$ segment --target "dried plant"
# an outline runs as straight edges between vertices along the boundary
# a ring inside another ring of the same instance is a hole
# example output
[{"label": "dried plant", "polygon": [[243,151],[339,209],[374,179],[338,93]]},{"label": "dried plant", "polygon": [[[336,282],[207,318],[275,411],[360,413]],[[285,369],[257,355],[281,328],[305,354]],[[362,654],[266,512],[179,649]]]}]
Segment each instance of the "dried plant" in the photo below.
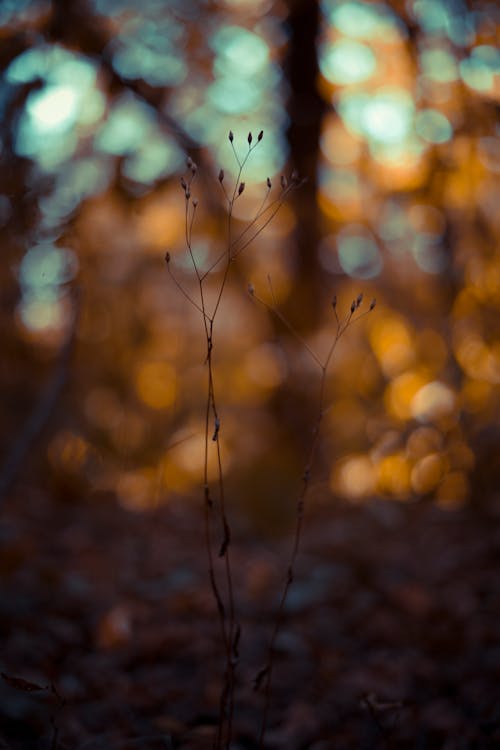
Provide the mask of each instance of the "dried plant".
[{"label": "dried plant", "polygon": [[289,590],[294,580],[296,562],[301,540],[305,507],[320,436],[320,430],[325,412],[327,373],[338,342],[351,325],[370,313],[375,308],[376,300],[372,300],[367,310],[360,312],[364,295],[360,294],[351,303],[349,312],[341,319],[338,314],[336,295],[332,301],[336,326],[330,346],[324,358],[319,357],[279,310],[270,277],[268,279],[271,302],[266,301],[256,295],[253,285],[248,287],[249,294],[282,322],[307,352],[319,368],[320,374],[317,411],[311,434],[311,439],[307,459],[302,476],[301,485],[296,506],[295,528],[291,552],[274,625],[269,644],[266,664],[257,674],[254,685],[256,690],[262,689],[264,694],[264,703],[258,743],[259,749],[263,748],[271,699],[272,673],[273,673],[276,641],[280,631]]},{"label": "dried plant", "polygon": [[[193,296],[174,272],[172,255],[167,251],[165,258],[169,275],[176,286],[201,317],[206,345],[207,382],[204,433],[203,496],[205,539],[209,580],[217,610],[225,658],[224,678],[220,698],[218,724],[214,742],[215,750],[229,749],[232,735],[235,695],[235,671],[237,666],[240,631],[236,610],[231,559],[231,528],[227,508],[220,437],[224,427],[216,395],[213,355],[215,343],[215,326],[231,267],[238,257],[258,236],[273,219],[290,193],[304,182],[294,170],[288,179],[281,175],[278,195],[272,199],[272,181],[267,177],[264,197],[260,205],[243,229],[235,230],[233,214],[235,205],[245,192],[244,170],[252,153],[263,139],[262,130],[254,141],[252,133],[248,133],[246,153],[241,159],[234,145],[234,136],[231,130],[228,136],[237,165],[237,175],[229,188],[224,170],[220,169],[218,179],[226,204],[226,225],[224,247],[202,272],[193,250],[193,236],[198,200],[191,194],[198,167],[191,158],[187,159],[187,175],[180,179],[185,201],[185,245],[196,280],[197,292]],[[263,690],[264,702],[258,742],[263,749],[269,714],[276,639],[279,635],[289,591],[293,581],[302,532],[305,505],[318,446],[321,425],[325,409],[327,373],[338,342],[352,324],[374,309],[375,299],[365,312],[360,312],[363,296],[359,295],[352,303],[346,316],[342,319],[338,316],[336,297],[332,303],[336,326],[330,347],[325,357],[321,359],[291,325],[278,307],[272,284],[269,277],[270,303],[257,295],[252,285],[248,287],[250,295],[281,321],[301,344],[319,368],[320,375],[317,412],[297,503],[294,537],[285,579],[268,648],[267,661],[256,677],[255,688]],[[207,304],[206,282],[216,272],[220,273],[216,282],[215,303]],[[212,446],[215,450],[217,477],[214,489],[209,482],[209,454]],[[216,559],[223,561],[223,586],[216,574]]]},{"label": "dried plant", "polygon": [[[205,414],[203,488],[205,540],[210,585],[217,608],[222,640],[225,652],[225,676],[220,701],[218,726],[214,744],[216,750],[230,746],[234,708],[235,677],[240,629],[236,614],[231,559],[231,529],[227,509],[220,437],[223,425],[216,395],[213,355],[215,342],[215,325],[231,267],[240,254],[245,250],[274,218],[288,195],[302,183],[297,174],[293,173],[288,181],[283,175],[278,195],[272,198],[272,182],[268,177],[263,200],[253,216],[242,230],[235,231],[233,215],[236,201],[240,200],[245,190],[244,169],[252,153],[262,140],[264,133],[260,131],[255,141],[251,131],[248,135],[245,155],[240,159],[234,143],[234,134],[230,131],[228,136],[237,165],[237,173],[233,185],[228,188],[223,168],[217,176],[226,204],[226,228],[224,248],[203,272],[200,267],[193,251],[193,231],[198,203],[192,192],[198,167],[191,158],[187,159],[187,176],[180,178],[185,200],[185,243],[197,284],[197,295],[192,295],[174,273],[172,255],[167,251],[165,258],[169,275],[176,286],[192,306],[200,313],[206,344],[207,385]],[[221,271],[214,303],[210,307],[207,302],[206,281],[217,271]],[[216,491],[210,486],[208,472],[210,447],[215,446],[217,473]],[[224,590],[216,575],[215,564],[216,556],[223,561]],[[220,539],[214,542],[215,529],[219,529]]]}]

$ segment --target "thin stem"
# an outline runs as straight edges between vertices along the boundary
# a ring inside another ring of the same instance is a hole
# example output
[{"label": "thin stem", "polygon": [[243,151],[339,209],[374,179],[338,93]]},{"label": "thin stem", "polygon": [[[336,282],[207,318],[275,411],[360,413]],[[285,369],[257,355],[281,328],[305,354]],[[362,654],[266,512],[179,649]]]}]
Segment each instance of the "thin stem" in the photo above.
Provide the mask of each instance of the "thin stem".
[{"label": "thin stem", "polygon": [[276,641],[280,632],[289,591],[294,579],[296,562],[300,547],[304,518],[305,506],[310,485],[311,474],[314,466],[323,418],[326,412],[325,406],[326,380],[329,366],[338,342],[349,326],[371,312],[375,303],[373,302],[369,310],[353,317],[361,302],[361,296],[352,303],[350,311],[341,323],[334,303],[334,310],[337,325],[333,340],[324,360],[320,359],[277,308],[271,277],[268,278],[273,305],[269,304],[251,292],[253,296],[280,320],[303,346],[320,369],[321,377],[319,386],[318,409],[313,429],[313,435],[307,460],[302,477],[302,485],[297,499],[295,528],[287,572],[280,598],[277,613],[268,648],[267,664],[258,674],[255,681],[256,690],[264,685],[264,702],[258,744],[259,750],[263,750],[271,701],[272,677],[273,673]]}]

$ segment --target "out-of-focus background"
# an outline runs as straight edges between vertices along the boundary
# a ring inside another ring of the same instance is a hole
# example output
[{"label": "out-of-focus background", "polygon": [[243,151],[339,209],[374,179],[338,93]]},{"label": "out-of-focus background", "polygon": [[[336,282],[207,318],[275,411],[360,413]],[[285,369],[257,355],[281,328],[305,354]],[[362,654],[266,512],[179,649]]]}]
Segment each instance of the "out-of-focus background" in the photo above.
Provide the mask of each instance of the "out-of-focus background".
[{"label": "out-of-focus background", "polygon": [[[295,170],[308,181],[288,196],[280,211],[233,264],[215,322],[213,357],[238,624],[242,629],[236,684],[233,748],[255,748],[262,715],[262,697],[251,685],[266,656],[287,563],[296,499],[316,423],[321,371],[306,347],[322,360],[337,333],[333,297],[341,319],[363,293],[362,313],[376,297],[376,308],[350,327],[340,341],[328,373],[322,435],[311,479],[304,532],[278,639],[266,747],[290,750],[348,748],[486,749],[499,746],[498,552],[500,411],[499,98],[498,3],[457,0],[321,0],[0,0],[0,632],[0,746],[13,750],[212,748],[220,711],[225,661],[203,539],[203,470],[207,367],[202,316],[184,295],[197,296],[198,288],[185,244],[185,198],[181,183],[188,155],[199,166],[190,193],[198,202],[191,249],[212,302],[223,275],[213,264],[226,247],[227,205],[217,177],[222,166],[229,191],[238,172],[228,133],[241,160],[264,130],[244,169],[245,188],[235,205],[231,236],[244,232],[272,183],[272,197],[279,196],[281,177]],[[225,560],[214,553],[215,575],[225,602]],[[254,296],[276,305],[296,336]]]},{"label": "out-of-focus background", "polygon": [[496,43],[498,8],[496,2],[324,0],[320,2],[129,0],[5,0],[0,4],[1,124],[0,183],[1,269],[1,478],[4,491],[20,476],[67,502],[115,493],[125,507],[140,511],[195,492],[200,483],[205,392],[204,343],[200,316],[176,289],[164,267],[166,249],[184,287],[196,293],[184,243],[184,197],[179,185],[188,153],[200,167],[192,190],[199,203],[193,249],[202,268],[224,248],[224,198],[216,179],[221,166],[229,183],[236,166],[226,134],[232,129],[238,153],[245,155],[248,131],[265,133],[245,172],[246,191],[237,205],[235,225],[241,228],[260,202],[268,175],[279,190],[279,177],[295,168],[309,179],[235,264],[216,325],[216,383],[223,420],[220,442],[234,499],[254,520],[277,525],[300,472],[315,415],[319,371],[302,347],[245,292],[249,281],[269,300],[268,274],[281,309],[320,357],[336,328],[330,301],[335,293],[342,313],[358,293],[377,298],[377,308],[343,337],[330,372],[323,444],[312,494],[321,501],[333,494],[359,503],[377,495],[404,502],[425,496],[448,508],[482,501],[498,480],[500,348],[499,341],[500,278],[498,212],[500,58]]}]

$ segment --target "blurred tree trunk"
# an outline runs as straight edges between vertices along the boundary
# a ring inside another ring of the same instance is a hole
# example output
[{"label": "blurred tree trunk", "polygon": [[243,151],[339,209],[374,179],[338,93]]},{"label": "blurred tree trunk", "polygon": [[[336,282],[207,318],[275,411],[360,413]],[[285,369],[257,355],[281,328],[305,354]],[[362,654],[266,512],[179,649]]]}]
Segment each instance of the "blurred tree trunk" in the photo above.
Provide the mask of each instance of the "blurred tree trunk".
[{"label": "blurred tree trunk", "polygon": [[322,120],[326,106],[317,89],[318,73],[318,62],[316,45],[320,30],[320,10],[318,0],[288,0],[289,15],[288,19],[289,39],[288,53],[284,68],[290,92],[288,107],[290,121],[287,136],[290,148],[290,162],[293,168],[297,169],[301,177],[307,177],[307,182],[294,196],[293,206],[297,221],[295,236],[297,258],[296,273],[298,285],[289,314],[295,325],[303,329],[313,328],[317,322],[321,308],[317,248],[321,235],[321,216],[317,201],[317,179],[320,153],[319,148]]}]

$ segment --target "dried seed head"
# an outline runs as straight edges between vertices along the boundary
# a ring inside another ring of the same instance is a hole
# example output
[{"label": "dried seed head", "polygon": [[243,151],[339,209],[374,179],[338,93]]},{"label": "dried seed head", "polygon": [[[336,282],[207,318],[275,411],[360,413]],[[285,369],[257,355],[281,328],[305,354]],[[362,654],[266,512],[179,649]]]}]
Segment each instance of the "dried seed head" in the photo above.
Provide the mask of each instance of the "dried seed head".
[{"label": "dried seed head", "polygon": [[192,161],[191,168],[191,172],[193,176],[196,174],[197,170],[197,164],[193,162]]},{"label": "dried seed head", "polygon": [[187,184],[184,178],[185,177],[181,177],[180,182],[183,189],[185,192],[187,189]]},{"label": "dried seed head", "polygon": [[221,168],[219,172],[218,178],[221,185],[224,179],[225,173],[224,175],[224,170]]},{"label": "dried seed head", "polygon": [[169,251],[167,251],[165,255],[165,261],[167,265],[170,263],[171,256]]},{"label": "dried seed head", "polygon": [[249,146],[252,143],[253,137],[251,132],[249,132],[247,138]]},{"label": "dried seed head", "polygon": [[259,143],[262,139],[264,134],[264,132],[265,131],[261,130],[258,135],[258,139],[257,139]]},{"label": "dried seed head", "polygon": [[254,287],[252,283],[248,283],[248,288],[247,286],[248,293],[252,296],[254,295],[255,291]]},{"label": "dried seed head", "polygon": [[356,301],[356,308],[359,308],[363,299],[363,293],[361,293],[357,296]]},{"label": "dried seed head", "polygon": [[268,188],[271,189],[272,185],[271,181],[269,177],[267,177],[266,183]]},{"label": "dried seed head", "polygon": [[370,311],[374,309],[376,305],[376,299],[374,298],[370,304],[369,311],[370,309]]},{"label": "dried seed head", "polygon": [[238,195],[241,195],[243,192],[245,188],[245,183],[243,182],[241,182],[238,189]]},{"label": "dried seed head", "polygon": [[186,200],[189,200],[191,196],[190,190],[188,189],[186,189],[185,194]]},{"label": "dried seed head", "polygon": [[198,205],[198,201],[197,199],[193,199],[192,204],[195,209]]},{"label": "dried seed head", "polygon": [[283,174],[280,179],[280,183],[283,190],[285,190],[288,184],[288,182],[285,176]]},{"label": "dried seed head", "polygon": [[332,301],[332,306],[335,311],[337,304],[337,297],[338,296],[334,295]]},{"label": "dried seed head", "polygon": [[191,169],[193,165],[193,162],[190,156],[188,156],[186,160],[186,164],[188,169]]},{"label": "dried seed head", "polygon": [[353,300],[351,304],[351,306],[350,310],[351,314],[355,311],[356,307],[356,300]]},{"label": "dried seed head", "polygon": [[234,139],[234,136],[232,131],[230,129],[228,136],[230,142],[232,143]]}]

